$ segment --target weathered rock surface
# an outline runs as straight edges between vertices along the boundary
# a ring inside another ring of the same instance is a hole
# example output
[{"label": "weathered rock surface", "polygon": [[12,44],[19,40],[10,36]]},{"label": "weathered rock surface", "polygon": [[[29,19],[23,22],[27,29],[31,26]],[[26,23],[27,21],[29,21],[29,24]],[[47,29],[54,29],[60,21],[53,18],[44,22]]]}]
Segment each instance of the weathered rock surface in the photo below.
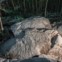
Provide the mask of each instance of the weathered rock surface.
[{"label": "weathered rock surface", "polygon": [[12,26],[11,27],[12,30],[15,36],[19,34],[20,34],[21,31],[28,28],[36,28],[40,29],[44,28],[51,29],[51,26],[49,20],[46,18],[38,16],[39,17],[31,17],[26,19],[19,23],[17,23]]},{"label": "weathered rock surface", "polygon": [[62,22],[57,22],[59,23],[55,23],[53,28],[57,30],[62,37]]},{"label": "weathered rock surface", "polygon": [[[53,62],[62,61],[62,53],[61,55],[62,47],[62,38],[60,34],[59,34],[57,30],[55,30],[51,29],[51,26],[49,20],[43,17],[36,17],[32,18],[33,17],[29,18],[19,23],[17,23],[12,26],[11,25],[12,32],[13,32],[15,37],[14,37],[10,39],[4,43],[0,45],[0,54],[5,57],[8,58],[12,58],[9,60],[10,59],[6,59],[3,61],[8,62],[10,62],[8,61],[13,62]],[[38,56],[40,57],[35,57]],[[0,59],[2,60],[4,59]],[[17,60],[14,60],[15,59]]]},{"label": "weathered rock surface", "polygon": [[8,58],[18,58],[24,60],[22,59],[27,59],[36,55],[45,54],[47,54],[49,50],[51,47],[51,38],[57,34],[57,31],[53,30],[46,30],[45,32],[42,30],[37,30],[35,29],[29,30],[30,29],[26,30],[24,36],[22,36],[24,37],[18,36],[15,41],[15,38],[11,39],[2,45],[1,45],[0,49],[0,53],[3,54]]},{"label": "weathered rock surface", "polygon": [[62,61],[62,52],[61,54],[62,48],[62,39],[61,35],[58,34],[56,40],[56,42],[54,46],[49,52],[48,55],[49,53],[49,55],[54,57],[54,59],[61,61]]}]

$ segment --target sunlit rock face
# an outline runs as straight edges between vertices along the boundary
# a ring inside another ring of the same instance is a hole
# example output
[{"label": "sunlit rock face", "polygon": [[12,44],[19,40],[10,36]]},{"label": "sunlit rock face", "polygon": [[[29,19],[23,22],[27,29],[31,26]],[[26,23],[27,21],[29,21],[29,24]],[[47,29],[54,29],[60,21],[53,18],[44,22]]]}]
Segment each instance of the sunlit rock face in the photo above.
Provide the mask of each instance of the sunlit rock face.
[{"label": "sunlit rock face", "polygon": [[15,36],[16,37],[9,40],[5,43],[2,45],[1,45],[0,49],[1,53],[7,57],[12,58],[29,59],[27,58],[29,58],[36,55],[45,54],[49,51],[51,44],[51,33],[54,31],[52,30],[53,31],[49,30],[49,32],[46,30],[51,29],[51,26],[49,20],[43,17],[37,17],[31,18],[33,17],[29,18],[19,23],[14,24],[11,28]]},{"label": "sunlit rock face", "polygon": [[57,34],[56,37],[56,41],[54,42],[56,42],[54,46],[49,52],[48,55],[49,53],[49,55],[54,57],[54,59],[61,61],[62,61],[62,52],[61,54],[62,48],[62,38],[60,34]]},{"label": "sunlit rock face", "polygon": [[[58,60],[58,56],[60,61],[61,61],[62,57],[61,50],[62,52],[62,46],[61,48],[62,42],[61,38],[62,40],[62,38],[58,32],[57,30],[52,29],[52,28],[48,19],[43,17],[30,17],[32,18],[28,18],[23,21],[19,23],[17,23],[11,26],[11,29],[14,35],[15,36],[4,43],[0,46],[0,54],[5,57],[7,58],[18,59],[22,60],[22,62],[24,62],[25,58],[26,59],[28,60],[26,62],[30,61],[34,62],[32,61],[36,62],[37,60],[32,58],[34,58],[34,57],[38,56],[40,57],[36,59],[42,58],[42,56],[45,58],[49,59],[47,60],[51,59],[51,61],[49,62],[53,62],[53,60]],[[52,38],[56,38],[54,39],[52,41]],[[44,57],[43,55],[44,53]],[[17,62],[16,60],[15,62]],[[33,59],[30,59],[31,58]],[[41,62],[41,59],[40,60]]]},{"label": "sunlit rock face", "polygon": [[13,39],[11,39],[2,45],[0,49],[2,54],[8,55],[6,56],[9,57],[7,56],[11,57],[12,56],[14,58],[26,59],[33,56],[38,55],[40,55],[42,52],[42,54],[46,54],[50,48],[51,45],[50,40],[47,36],[46,38],[47,33],[46,35],[44,32],[36,30],[27,30],[26,29],[25,34],[22,38],[19,36],[15,39],[17,40]]},{"label": "sunlit rock face", "polygon": [[31,17],[26,19],[21,22],[19,22],[11,26],[11,29],[15,36],[20,34],[21,31],[29,28],[34,29],[35,28],[36,29],[40,29],[44,28],[47,29],[51,29],[51,27],[50,23],[48,19],[43,17],[38,16],[36,17]]},{"label": "sunlit rock face", "polygon": [[[29,29],[25,31],[25,34],[22,38],[19,36],[16,38],[11,39],[7,41],[7,42],[2,45],[0,49],[2,54],[3,54],[8,58],[15,58],[18,59],[16,58],[23,60],[23,59],[27,59],[34,56],[38,55],[47,54],[48,52],[51,48],[51,38],[56,35],[57,34],[55,30],[45,30],[47,31],[33,29],[31,30],[30,31]],[[54,32],[54,35],[53,34]]]}]

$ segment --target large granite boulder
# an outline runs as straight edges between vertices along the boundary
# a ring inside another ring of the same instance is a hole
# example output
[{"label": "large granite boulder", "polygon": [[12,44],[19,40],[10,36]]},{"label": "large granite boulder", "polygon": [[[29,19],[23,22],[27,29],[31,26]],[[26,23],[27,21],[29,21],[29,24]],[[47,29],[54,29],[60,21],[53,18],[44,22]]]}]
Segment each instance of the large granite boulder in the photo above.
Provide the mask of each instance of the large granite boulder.
[{"label": "large granite boulder", "polygon": [[57,34],[56,37],[55,43],[56,42],[53,48],[52,47],[48,53],[48,55],[49,55],[55,59],[59,61],[62,61],[62,38],[60,34]]},{"label": "large granite boulder", "polygon": [[19,22],[11,26],[11,29],[15,36],[20,34],[21,31],[28,28],[34,29],[32,28],[40,29],[44,28],[47,29],[51,29],[51,25],[48,19],[43,17],[38,16],[36,17],[31,17],[26,19],[21,22]]},{"label": "large granite boulder", "polygon": [[6,57],[7,58],[14,58],[24,60],[22,59],[27,59],[34,56],[42,54],[47,54],[51,47],[52,42],[51,44],[51,38],[55,36],[58,32],[54,30],[48,30],[44,31],[43,29],[41,30],[32,29],[28,29],[24,31],[24,36],[23,34],[22,38],[20,34],[17,38],[13,38],[9,40],[0,46],[0,53]]},{"label": "large granite boulder", "polygon": [[0,46],[0,51],[1,55],[5,56],[7,58],[13,58],[22,60],[31,58],[32,57],[38,55],[47,54],[51,47],[52,43],[51,40],[53,36],[54,38],[55,34],[56,36],[58,32],[56,30],[52,30],[51,27],[49,20],[43,17],[36,17],[32,18],[33,17],[29,18],[19,23],[17,23],[12,26],[11,27],[12,30],[15,36],[15,37],[10,39]]}]

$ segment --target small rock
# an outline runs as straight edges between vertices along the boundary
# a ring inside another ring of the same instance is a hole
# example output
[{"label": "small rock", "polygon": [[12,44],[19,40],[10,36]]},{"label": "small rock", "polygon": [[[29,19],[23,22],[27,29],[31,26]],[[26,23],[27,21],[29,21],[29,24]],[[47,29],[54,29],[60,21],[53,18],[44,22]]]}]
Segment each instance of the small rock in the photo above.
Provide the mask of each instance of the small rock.
[{"label": "small rock", "polygon": [[57,28],[57,29],[60,35],[62,36],[62,25]]},{"label": "small rock", "polygon": [[48,54],[51,56],[54,56],[54,59],[61,61],[62,61],[62,55],[61,50],[62,52],[62,38],[60,34],[58,34],[55,42],[56,42],[53,48],[51,49],[50,50]]}]

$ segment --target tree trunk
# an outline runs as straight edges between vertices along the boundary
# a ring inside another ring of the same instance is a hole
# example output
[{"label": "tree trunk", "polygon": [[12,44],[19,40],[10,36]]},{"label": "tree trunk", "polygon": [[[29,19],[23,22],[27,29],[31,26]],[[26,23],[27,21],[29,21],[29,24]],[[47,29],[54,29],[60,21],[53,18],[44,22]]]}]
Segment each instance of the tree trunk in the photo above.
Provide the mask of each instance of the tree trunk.
[{"label": "tree trunk", "polygon": [[[3,26],[1,18],[1,10],[0,12],[0,31],[1,31],[5,30],[3,28]],[[0,3],[0,7],[1,9],[1,5]]]},{"label": "tree trunk", "polygon": [[47,10],[48,0],[46,0],[45,12],[45,18],[47,14]]}]

